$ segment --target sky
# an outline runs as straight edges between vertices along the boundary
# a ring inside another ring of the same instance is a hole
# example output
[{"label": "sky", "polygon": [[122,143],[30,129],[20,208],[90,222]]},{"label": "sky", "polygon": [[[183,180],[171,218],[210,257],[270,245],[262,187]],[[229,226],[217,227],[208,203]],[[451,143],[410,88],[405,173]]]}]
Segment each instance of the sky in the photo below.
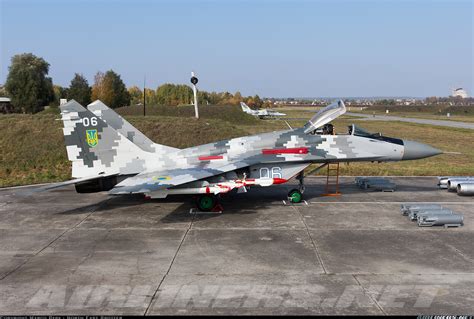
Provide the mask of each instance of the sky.
[{"label": "sky", "polygon": [[473,29],[474,1],[398,0],[360,1],[244,0],[196,1],[96,0],[0,0],[0,84],[5,82],[11,57],[16,54],[30,52],[45,59],[50,65],[49,75],[57,85],[68,86],[75,73],[82,73],[92,85],[96,72],[112,69],[120,74],[127,86],[137,85],[142,88],[145,75],[147,87],[154,88],[164,83],[189,83],[190,72],[195,71],[199,79],[198,88],[208,91],[239,91],[244,95],[259,95],[263,97],[283,97],[448,96],[453,88],[464,87],[470,95],[474,95]]}]

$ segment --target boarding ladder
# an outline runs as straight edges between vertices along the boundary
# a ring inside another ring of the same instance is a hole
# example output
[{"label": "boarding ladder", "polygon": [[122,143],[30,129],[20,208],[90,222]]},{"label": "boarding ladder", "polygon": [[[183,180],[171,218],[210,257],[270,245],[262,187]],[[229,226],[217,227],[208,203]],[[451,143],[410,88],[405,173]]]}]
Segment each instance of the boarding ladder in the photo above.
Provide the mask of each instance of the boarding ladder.
[{"label": "boarding ladder", "polygon": [[335,163],[327,163],[327,172],[326,179],[325,194],[322,195],[324,196],[340,196],[341,194],[339,191],[339,166],[340,166],[339,162]]}]

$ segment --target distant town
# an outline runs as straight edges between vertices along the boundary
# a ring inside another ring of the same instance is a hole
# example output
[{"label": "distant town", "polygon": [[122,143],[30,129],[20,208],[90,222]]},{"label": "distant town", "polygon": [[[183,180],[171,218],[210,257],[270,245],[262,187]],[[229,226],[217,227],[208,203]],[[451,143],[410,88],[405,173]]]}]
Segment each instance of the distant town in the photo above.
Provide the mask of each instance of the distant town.
[{"label": "distant town", "polygon": [[[351,107],[367,107],[376,105],[389,107],[392,106],[429,106],[427,105],[436,106],[474,106],[474,98],[468,96],[467,92],[461,88],[459,88],[452,91],[452,95],[445,97],[428,97],[424,98],[416,97],[333,97],[305,98],[263,98],[263,106],[269,107],[272,106],[276,107],[289,106],[325,106],[337,99],[342,98],[347,106]],[[0,113],[11,113],[11,99],[6,96],[0,96]],[[2,91],[2,86],[0,86],[0,91]],[[208,101],[204,104],[210,104]],[[142,105],[141,103],[137,103],[137,105]]]},{"label": "distant town", "polygon": [[268,103],[276,106],[291,105],[296,106],[323,105],[327,105],[336,99],[342,98],[347,106],[370,106],[375,105],[398,106],[421,105],[433,105],[456,106],[474,106],[474,98],[470,97],[464,88],[457,88],[451,91],[451,95],[447,97],[428,97],[424,98],[418,97],[330,97],[308,98],[265,98],[264,101]]}]

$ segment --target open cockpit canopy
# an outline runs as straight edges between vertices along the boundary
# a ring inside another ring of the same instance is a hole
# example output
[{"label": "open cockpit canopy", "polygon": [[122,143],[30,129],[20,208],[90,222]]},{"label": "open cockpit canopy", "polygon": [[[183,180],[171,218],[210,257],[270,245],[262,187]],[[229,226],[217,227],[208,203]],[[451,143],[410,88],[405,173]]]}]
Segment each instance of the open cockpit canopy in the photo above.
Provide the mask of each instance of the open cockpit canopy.
[{"label": "open cockpit canopy", "polygon": [[346,112],[346,108],[343,101],[341,100],[331,104],[320,110],[305,124],[304,129],[304,133],[308,134],[309,133],[313,132],[320,127],[330,122]]}]

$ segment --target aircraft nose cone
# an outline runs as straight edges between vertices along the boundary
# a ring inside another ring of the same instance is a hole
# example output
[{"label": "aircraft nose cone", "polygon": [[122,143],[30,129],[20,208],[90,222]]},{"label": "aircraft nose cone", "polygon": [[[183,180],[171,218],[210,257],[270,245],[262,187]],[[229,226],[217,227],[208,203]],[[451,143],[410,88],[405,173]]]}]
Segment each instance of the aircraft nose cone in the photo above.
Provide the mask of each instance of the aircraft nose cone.
[{"label": "aircraft nose cone", "polygon": [[413,141],[407,140],[403,140],[404,144],[404,152],[402,160],[409,160],[420,159],[428,157],[437,155],[443,152],[429,145]]}]

